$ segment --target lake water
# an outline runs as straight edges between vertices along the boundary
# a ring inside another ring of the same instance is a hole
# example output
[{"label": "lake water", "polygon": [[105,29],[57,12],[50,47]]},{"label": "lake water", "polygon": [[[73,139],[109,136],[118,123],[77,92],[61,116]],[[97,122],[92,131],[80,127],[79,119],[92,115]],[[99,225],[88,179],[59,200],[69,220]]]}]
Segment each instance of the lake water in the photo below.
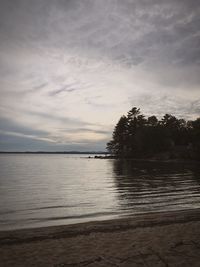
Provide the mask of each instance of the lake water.
[{"label": "lake water", "polygon": [[87,158],[87,155],[35,154],[0,154],[0,230],[14,229],[69,224],[89,221],[110,219],[117,218],[133,214],[160,211],[191,209],[200,208],[200,168],[198,164],[152,163],[136,163],[132,161],[123,161],[108,159],[99,159]]}]

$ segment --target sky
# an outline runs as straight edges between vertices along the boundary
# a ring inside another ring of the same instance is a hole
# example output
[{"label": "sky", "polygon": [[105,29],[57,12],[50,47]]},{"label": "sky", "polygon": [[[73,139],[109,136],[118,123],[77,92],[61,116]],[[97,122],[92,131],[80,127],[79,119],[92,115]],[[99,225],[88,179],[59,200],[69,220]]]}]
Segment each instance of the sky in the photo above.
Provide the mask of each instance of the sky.
[{"label": "sky", "polygon": [[154,114],[161,118],[166,112],[187,119],[194,119],[200,116],[200,0],[41,0],[0,0],[0,151],[36,151],[40,150],[53,151],[75,150],[84,151],[104,151],[107,143],[111,138],[113,129],[121,115],[125,114],[133,107],[138,107],[147,116]]}]

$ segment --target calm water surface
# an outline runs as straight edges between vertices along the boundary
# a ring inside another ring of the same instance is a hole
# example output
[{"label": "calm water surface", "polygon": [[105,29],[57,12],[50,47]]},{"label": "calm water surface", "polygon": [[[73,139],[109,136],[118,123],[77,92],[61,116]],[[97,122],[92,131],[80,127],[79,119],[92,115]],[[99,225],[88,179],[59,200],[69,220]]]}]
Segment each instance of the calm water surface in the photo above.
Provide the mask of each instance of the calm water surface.
[{"label": "calm water surface", "polygon": [[140,213],[160,211],[178,210],[196,208],[200,208],[200,167],[196,164],[189,165],[170,163],[137,163],[130,161],[123,161],[107,159],[103,160],[99,159],[89,159],[86,155],[82,156],[78,155],[48,155],[2,154],[0,157],[0,230],[24,228],[68,224],[90,221],[110,219]]}]

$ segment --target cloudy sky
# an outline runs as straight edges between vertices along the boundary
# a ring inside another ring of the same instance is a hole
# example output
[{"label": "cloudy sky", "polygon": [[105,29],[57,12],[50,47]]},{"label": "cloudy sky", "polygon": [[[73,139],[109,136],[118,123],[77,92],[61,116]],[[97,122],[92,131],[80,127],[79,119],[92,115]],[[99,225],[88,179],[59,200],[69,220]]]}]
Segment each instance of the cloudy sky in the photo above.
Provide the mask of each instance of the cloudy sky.
[{"label": "cloudy sky", "polygon": [[187,119],[200,117],[200,0],[53,0],[0,0],[0,150],[83,150],[104,150],[106,142],[110,139],[113,128],[120,116],[126,113],[133,106],[140,107],[144,114],[161,116],[165,113],[170,113]]}]

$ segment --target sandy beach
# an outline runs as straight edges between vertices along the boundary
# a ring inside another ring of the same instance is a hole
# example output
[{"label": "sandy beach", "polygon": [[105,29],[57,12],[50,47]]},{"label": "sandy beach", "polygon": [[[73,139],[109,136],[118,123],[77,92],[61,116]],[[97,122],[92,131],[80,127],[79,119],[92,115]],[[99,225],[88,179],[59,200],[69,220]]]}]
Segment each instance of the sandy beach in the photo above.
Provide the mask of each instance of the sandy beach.
[{"label": "sandy beach", "polygon": [[46,266],[50,267],[85,266],[105,267],[114,266],[184,266],[199,266],[200,260],[200,209],[192,210],[171,212],[153,213],[145,215],[139,215],[121,219],[107,221],[93,222],[72,225],[10,231],[0,232],[0,266],[4,267],[13,266]]}]

